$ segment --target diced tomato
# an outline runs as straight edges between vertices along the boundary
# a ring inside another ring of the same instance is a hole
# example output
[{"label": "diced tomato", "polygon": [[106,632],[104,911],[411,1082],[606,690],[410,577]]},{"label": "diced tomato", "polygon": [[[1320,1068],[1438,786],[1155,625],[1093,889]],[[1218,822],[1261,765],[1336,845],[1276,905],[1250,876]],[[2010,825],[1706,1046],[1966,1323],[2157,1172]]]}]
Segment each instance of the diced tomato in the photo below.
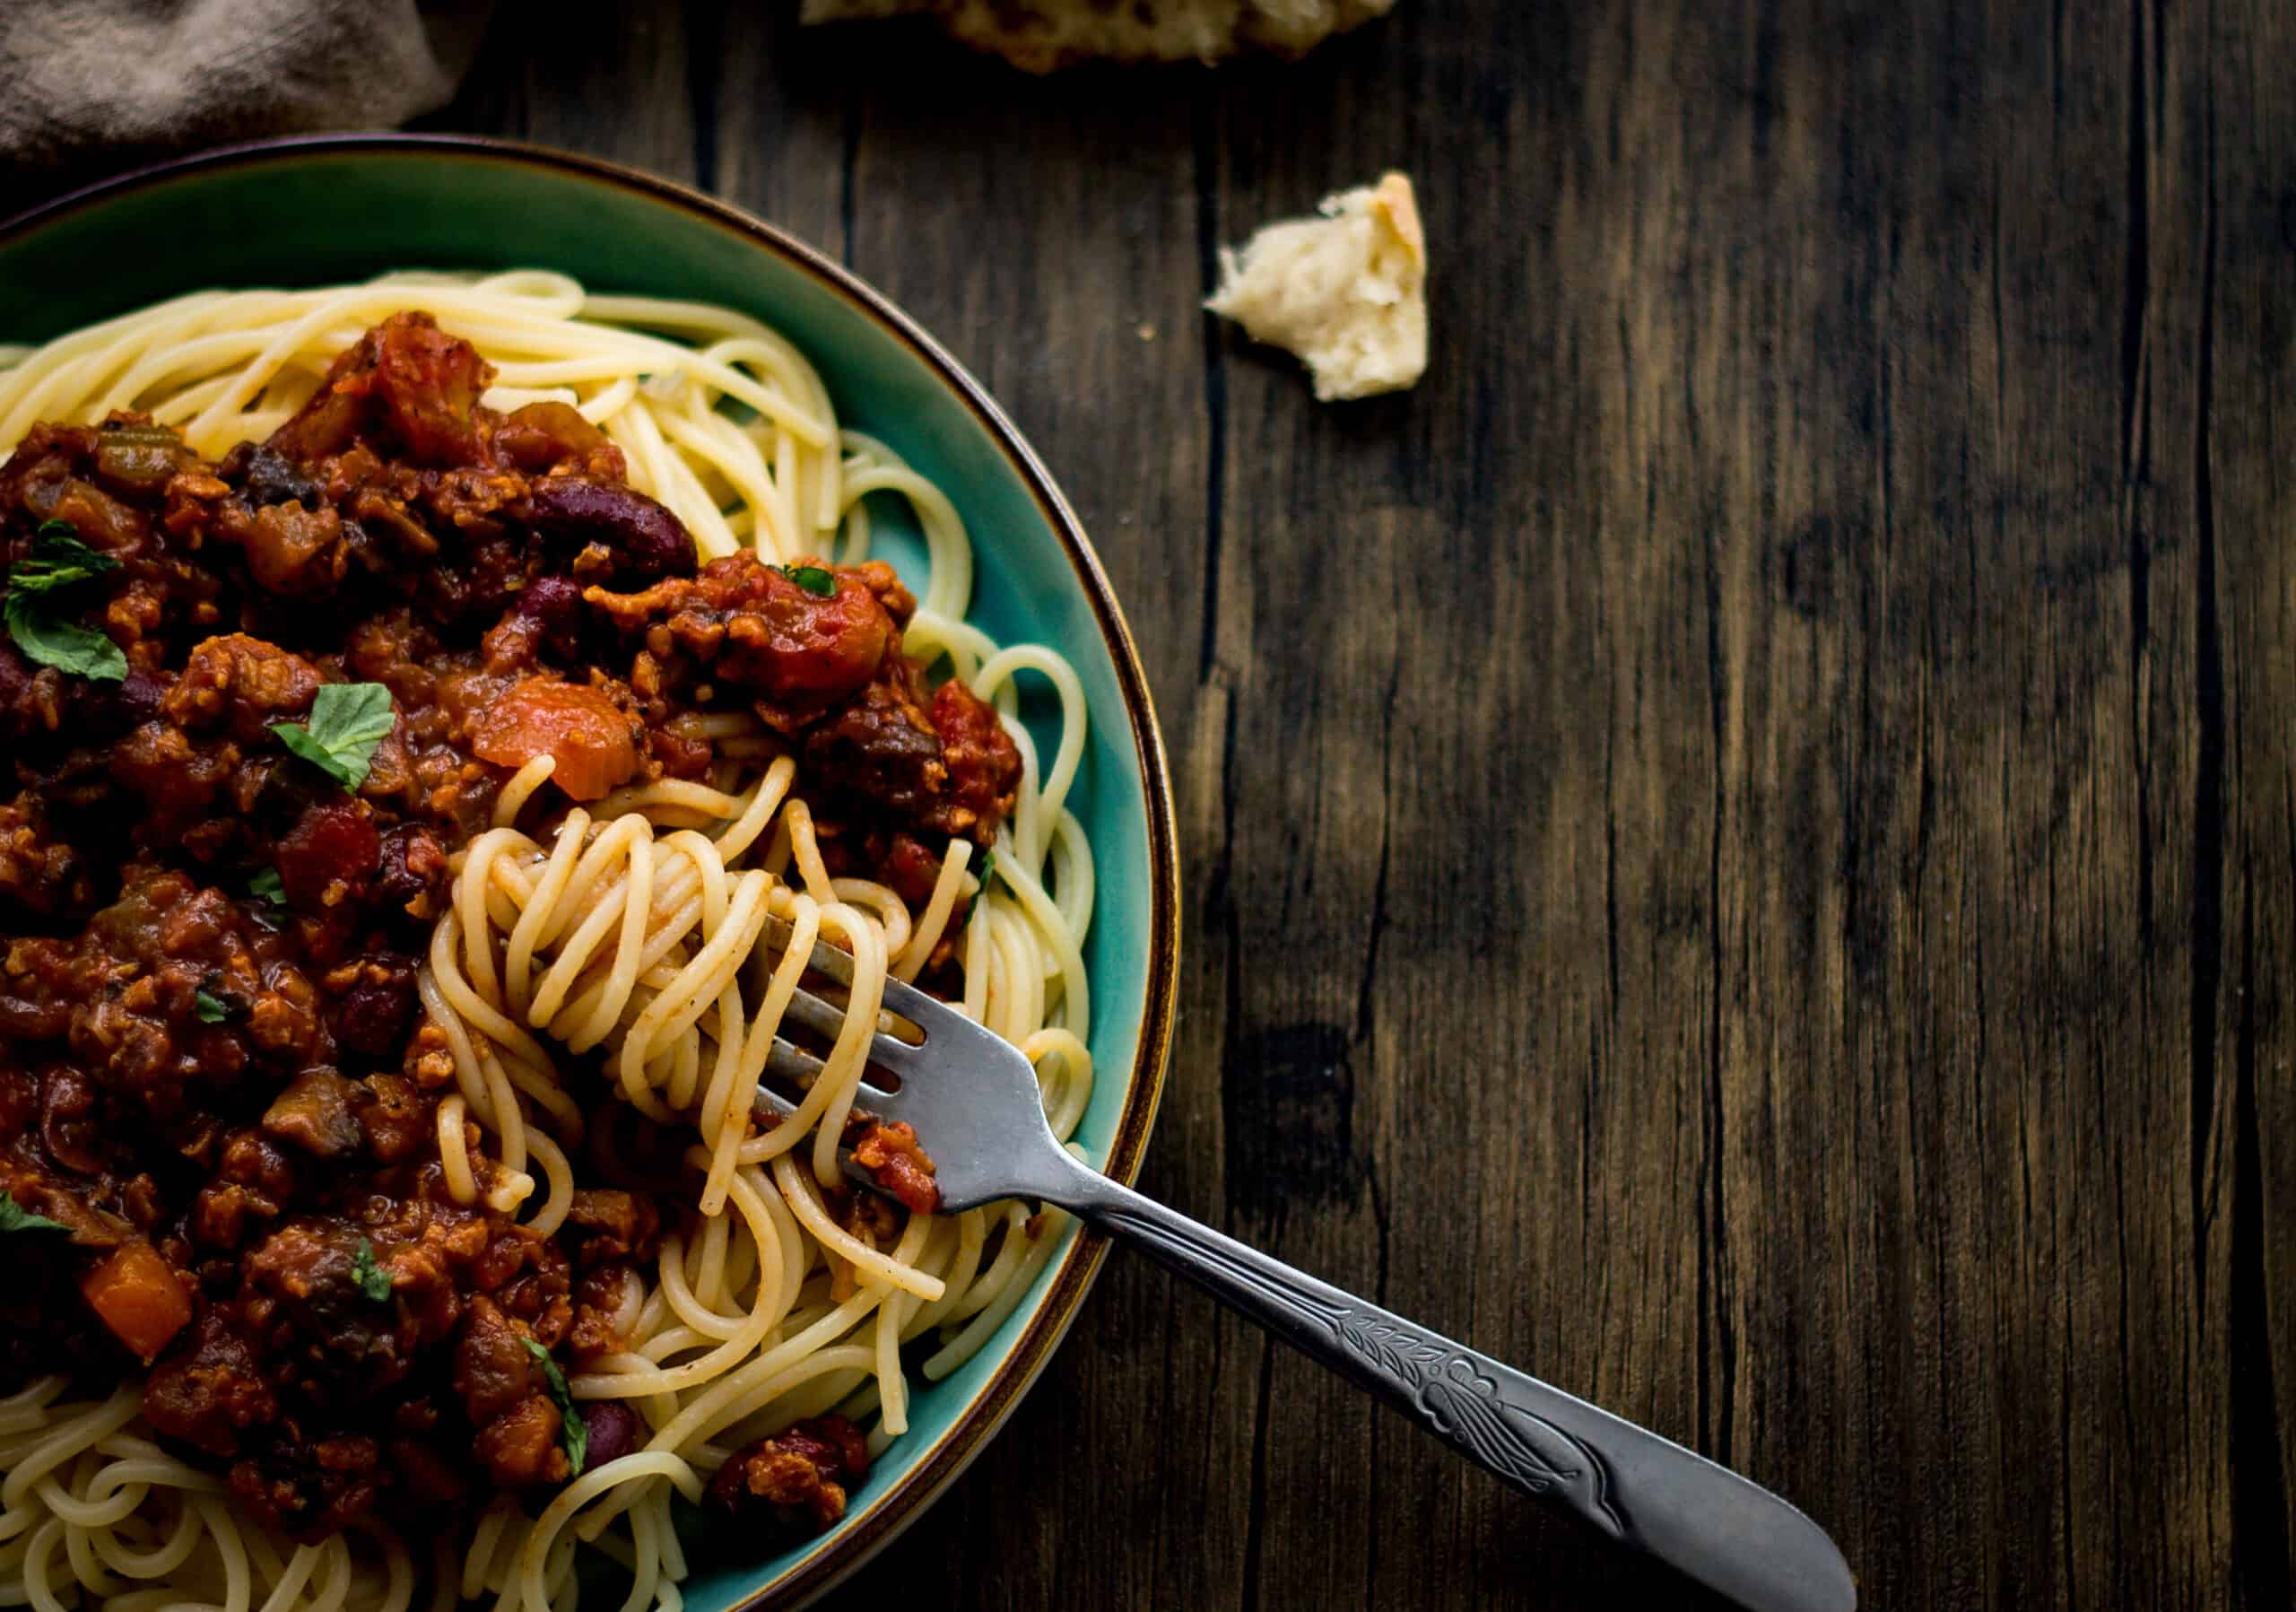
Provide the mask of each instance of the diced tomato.
[{"label": "diced tomato", "polygon": [[335,906],[352,896],[376,873],[382,842],[370,811],[359,801],[339,800],[309,807],[279,843],[274,858],[287,901],[300,909],[316,913]]},{"label": "diced tomato", "polygon": [[83,1294],[110,1331],[145,1364],[152,1363],[192,1318],[191,1301],[173,1271],[149,1242],[140,1240],[124,1244],[91,1268],[82,1279]]},{"label": "diced tomato", "polygon": [[483,447],[474,409],[493,372],[472,344],[441,331],[430,313],[412,310],[393,315],[336,358],[318,391],[270,438],[268,445],[292,461],[306,463],[342,450],[378,423],[387,423],[410,457],[436,466],[462,466],[480,463]]},{"label": "diced tomato", "polygon": [[496,431],[496,449],[518,470],[537,475],[560,464],[579,466],[587,462],[620,463],[620,454],[604,433],[567,403],[538,400],[511,413]]},{"label": "diced tomato", "polygon": [[852,571],[834,573],[834,593],[822,598],[794,580],[788,572],[769,569],[763,572],[755,607],[761,621],[758,628],[738,618],[729,626],[728,640],[763,669],[762,688],[779,698],[848,694],[867,682],[883,658],[891,637],[891,623],[875,594]]},{"label": "diced tomato", "polygon": [[928,1214],[938,1212],[941,1192],[934,1178],[936,1167],[918,1145],[914,1128],[905,1123],[874,1121],[854,1147],[853,1161],[870,1172],[878,1184],[915,1213]]},{"label": "diced tomato", "polygon": [[[632,595],[589,589],[586,600],[627,631],[640,632],[661,621],[677,648],[710,665],[717,679],[762,695],[771,702],[811,710],[867,685],[899,635],[885,596],[908,602],[889,570],[879,564],[835,569],[810,558],[786,568],[768,565],[747,553],[711,561],[691,578],[674,578]],[[818,594],[798,579],[831,591]]]},{"label": "diced tomato", "polygon": [[943,745],[951,804],[970,818],[950,823],[953,832],[970,832],[978,841],[987,843],[1013,806],[1022,770],[1018,751],[993,710],[953,676],[934,692],[930,716]]},{"label": "diced tomato", "polygon": [[417,312],[395,314],[379,327],[375,388],[403,444],[413,457],[435,464],[457,466],[479,462],[480,444],[474,410],[493,371],[472,345],[439,329],[429,314]]},{"label": "diced tomato", "polygon": [[904,832],[894,833],[878,876],[913,909],[921,909],[929,902],[936,887],[944,856],[934,850],[915,836]]}]

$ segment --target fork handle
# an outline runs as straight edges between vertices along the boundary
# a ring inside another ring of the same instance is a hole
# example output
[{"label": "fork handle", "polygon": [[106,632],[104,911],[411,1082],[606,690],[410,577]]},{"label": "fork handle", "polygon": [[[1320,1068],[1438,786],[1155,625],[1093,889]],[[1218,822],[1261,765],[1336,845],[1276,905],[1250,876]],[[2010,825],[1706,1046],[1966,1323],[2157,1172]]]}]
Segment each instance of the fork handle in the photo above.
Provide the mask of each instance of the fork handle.
[{"label": "fork handle", "polygon": [[1838,1548],[1814,1522],[1779,1496],[1683,1447],[1319,1280],[1079,1165],[1050,1197],[1100,1227],[1123,1237],[1322,1364],[1365,1388],[1449,1446],[1511,1484],[1756,1612],[1851,1612],[1857,1603],[1854,1580]]}]

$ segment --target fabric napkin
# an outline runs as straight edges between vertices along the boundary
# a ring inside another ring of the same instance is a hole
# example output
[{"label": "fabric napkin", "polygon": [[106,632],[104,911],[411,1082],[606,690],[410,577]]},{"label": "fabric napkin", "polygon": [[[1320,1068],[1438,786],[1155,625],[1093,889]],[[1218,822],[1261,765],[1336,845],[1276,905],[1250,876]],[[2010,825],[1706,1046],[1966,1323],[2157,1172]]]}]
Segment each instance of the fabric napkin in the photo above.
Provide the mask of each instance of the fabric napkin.
[{"label": "fabric napkin", "polygon": [[0,213],[111,170],[189,148],[282,134],[393,126],[449,100],[476,50],[491,0],[0,0]]}]

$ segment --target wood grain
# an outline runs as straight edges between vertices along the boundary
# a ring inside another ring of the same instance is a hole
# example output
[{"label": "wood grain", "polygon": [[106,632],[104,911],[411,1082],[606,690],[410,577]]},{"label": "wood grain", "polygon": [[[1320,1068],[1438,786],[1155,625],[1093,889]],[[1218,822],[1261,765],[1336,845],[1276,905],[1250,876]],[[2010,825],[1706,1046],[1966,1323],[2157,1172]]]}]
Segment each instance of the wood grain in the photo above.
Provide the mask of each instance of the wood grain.
[{"label": "wood grain", "polygon": [[[1711,1453],[1797,1499],[1840,1538],[1874,1608],[2289,1608],[2296,1382],[2296,1025],[2284,1010],[2296,957],[2296,407],[2286,403],[2296,301],[2296,15],[2277,0],[1415,3],[1296,65],[1023,78],[904,30],[802,33],[769,6],[506,7],[471,88],[438,126],[533,136],[696,179],[829,246],[952,344],[1029,431],[1085,515],[1140,637],[1178,777],[1187,900],[1181,1040],[1145,1185],[1181,1207]],[[924,1593],[956,1608],[1692,1605],[1663,1574],[1597,1551],[1141,1261],[1118,1255],[1043,1384],[951,1496],[830,1604],[859,1608]],[[1393,164],[1414,173],[1435,246],[1433,369],[1407,397],[1325,409],[1290,367],[1199,318],[1215,244]]]}]

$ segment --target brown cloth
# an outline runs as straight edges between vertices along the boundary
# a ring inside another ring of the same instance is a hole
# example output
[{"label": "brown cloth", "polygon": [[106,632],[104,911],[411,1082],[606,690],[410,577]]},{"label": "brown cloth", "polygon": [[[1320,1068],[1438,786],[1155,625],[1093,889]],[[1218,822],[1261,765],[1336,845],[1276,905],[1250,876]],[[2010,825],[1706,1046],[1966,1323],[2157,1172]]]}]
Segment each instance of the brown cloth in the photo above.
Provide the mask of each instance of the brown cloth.
[{"label": "brown cloth", "polygon": [[289,133],[387,126],[436,109],[450,100],[477,47],[491,0],[0,0],[0,213],[125,166],[201,146]]}]

